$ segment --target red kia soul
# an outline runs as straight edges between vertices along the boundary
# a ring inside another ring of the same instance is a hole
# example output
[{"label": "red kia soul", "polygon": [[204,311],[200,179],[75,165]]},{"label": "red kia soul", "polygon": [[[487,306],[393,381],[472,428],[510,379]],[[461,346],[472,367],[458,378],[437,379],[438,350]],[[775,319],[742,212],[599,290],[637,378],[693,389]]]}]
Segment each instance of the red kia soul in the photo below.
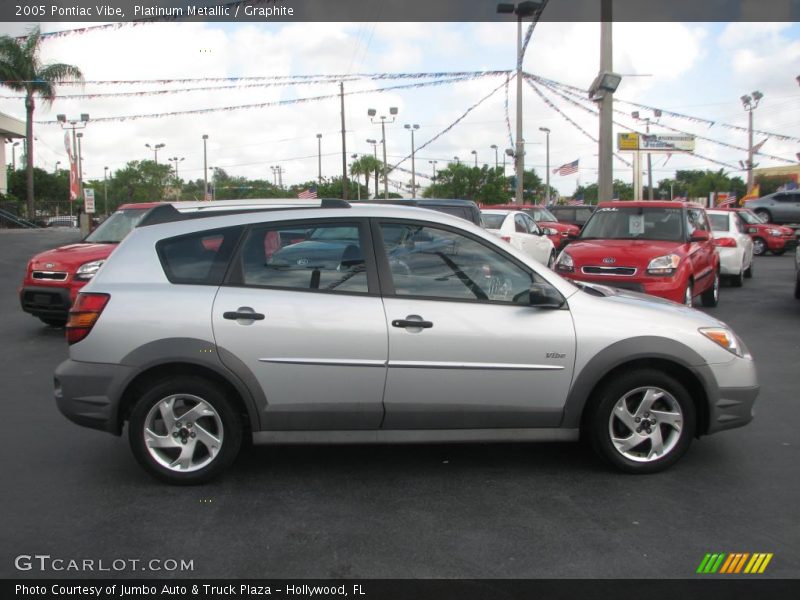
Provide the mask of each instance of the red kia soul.
[{"label": "red kia soul", "polygon": [[62,326],[66,323],[69,310],[81,288],[88,283],[106,259],[123,239],[130,233],[149,210],[161,203],[124,204],[82,241],[43,252],[32,257],[28,263],[25,277],[19,292],[22,309],[52,326]]},{"label": "red kia soul", "polygon": [[719,261],[705,210],[698,204],[668,201],[616,201],[600,203],[578,237],[562,251],[555,263],[555,271],[572,281],[598,284],[646,293],[691,306],[694,298],[700,294],[704,306],[716,306],[719,298]]}]

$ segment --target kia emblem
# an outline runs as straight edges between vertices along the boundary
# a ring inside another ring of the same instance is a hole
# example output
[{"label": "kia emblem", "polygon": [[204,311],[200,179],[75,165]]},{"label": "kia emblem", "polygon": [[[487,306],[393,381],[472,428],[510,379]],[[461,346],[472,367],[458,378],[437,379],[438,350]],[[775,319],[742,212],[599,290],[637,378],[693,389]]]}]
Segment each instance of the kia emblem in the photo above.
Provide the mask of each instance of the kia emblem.
[{"label": "kia emblem", "polygon": [[307,258],[302,258],[297,260],[297,264],[300,265],[306,265],[309,263],[309,259]]},{"label": "kia emblem", "polygon": [[46,263],[45,266],[46,269],[49,269],[54,268],[55,264],[53,263]]},{"label": "kia emblem", "polygon": [[616,259],[612,257],[605,257],[607,258],[603,258],[602,262],[606,264],[612,264],[616,262]]}]

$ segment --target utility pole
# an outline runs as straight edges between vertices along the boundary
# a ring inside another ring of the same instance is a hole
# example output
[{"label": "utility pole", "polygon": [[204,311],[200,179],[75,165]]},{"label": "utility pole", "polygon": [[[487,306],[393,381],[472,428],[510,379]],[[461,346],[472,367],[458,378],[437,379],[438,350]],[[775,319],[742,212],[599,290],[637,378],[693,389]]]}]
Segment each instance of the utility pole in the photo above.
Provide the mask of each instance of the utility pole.
[{"label": "utility pole", "polygon": [[107,177],[109,168],[106,165],[104,168],[104,201],[103,214],[106,215],[108,214],[107,207],[108,209],[108,198],[107,181]]},{"label": "utility pole", "polygon": [[207,141],[209,136],[205,133],[202,137],[203,141],[204,163],[204,191],[203,200],[209,200],[208,187],[208,180],[207,173],[208,169],[207,164]]},{"label": "utility pole", "polygon": [[437,171],[436,166],[438,161],[434,160],[429,160],[428,163],[432,165],[432,184],[434,187],[436,183]]},{"label": "utility pole", "polygon": [[321,185],[322,182],[321,161],[321,142],[322,134],[317,132],[316,137],[318,141],[318,181]]},{"label": "utility pole", "polygon": [[420,128],[418,124],[409,125],[405,123],[404,128],[410,130],[411,136],[411,150],[412,172],[412,198],[416,197],[415,167],[415,154],[414,131]]},{"label": "utility pole", "polygon": [[[376,168],[375,175],[375,181],[374,185],[375,189],[374,194],[374,198],[377,199],[379,192],[379,174]],[[377,163],[377,144],[378,144],[377,140],[371,139],[366,139],[367,143],[373,145],[373,155]]]},{"label": "utility pole", "polygon": [[541,127],[538,129],[546,134],[546,206],[549,206],[551,203],[550,180],[550,150],[549,139],[551,131],[548,127]]},{"label": "utility pole", "polygon": [[344,93],[343,82],[340,82],[341,121],[342,149],[342,167],[343,199],[348,200],[348,182],[346,152],[346,141],[345,118]]},{"label": "utility pole", "polygon": [[[598,180],[598,201],[610,200],[613,196],[613,90],[604,89],[599,104],[599,137]],[[613,69],[612,20],[612,0],[601,0],[601,38],[600,61],[600,74],[611,73]]]}]

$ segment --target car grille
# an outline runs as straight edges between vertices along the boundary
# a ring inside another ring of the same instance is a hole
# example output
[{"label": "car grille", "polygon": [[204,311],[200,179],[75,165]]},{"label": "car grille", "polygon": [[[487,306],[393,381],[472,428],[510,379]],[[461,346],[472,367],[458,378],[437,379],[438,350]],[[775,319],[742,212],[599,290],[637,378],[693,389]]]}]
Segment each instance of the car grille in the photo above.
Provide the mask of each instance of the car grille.
[{"label": "car grille", "polygon": [[581,268],[583,273],[589,275],[599,275],[622,276],[634,276],[638,269],[631,267],[616,267],[594,266],[585,266]]},{"label": "car grille", "polygon": [[37,271],[36,271],[32,271],[32,279],[37,280],[63,281],[67,279],[68,273],[66,272]]}]

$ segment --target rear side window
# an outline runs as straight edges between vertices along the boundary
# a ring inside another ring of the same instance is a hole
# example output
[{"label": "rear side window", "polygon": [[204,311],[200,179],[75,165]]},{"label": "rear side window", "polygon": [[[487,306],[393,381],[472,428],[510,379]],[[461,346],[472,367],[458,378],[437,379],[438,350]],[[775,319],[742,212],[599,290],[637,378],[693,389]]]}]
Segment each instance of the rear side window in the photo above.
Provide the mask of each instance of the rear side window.
[{"label": "rear side window", "polygon": [[368,293],[368,279],[361,232],[358,223],[321,223],[307,222],[300,225],[292,225],[261,227],[251,230],[244,241],[236,273],[232,282],[239,285],[297,290],[361,293]]},{"label": "rear side window", "polygon": [[241,226],[224,229],[200,232],[163,240],[157,243],[156,248],[167,278],[171,283],[205,285],[221,285],[230,258],[242,231]]},{"label": "rear side window", "polygon": [[729,231],[729,215],[713,214],[708,215],[710,221],[711,227],[713,231]]}]

